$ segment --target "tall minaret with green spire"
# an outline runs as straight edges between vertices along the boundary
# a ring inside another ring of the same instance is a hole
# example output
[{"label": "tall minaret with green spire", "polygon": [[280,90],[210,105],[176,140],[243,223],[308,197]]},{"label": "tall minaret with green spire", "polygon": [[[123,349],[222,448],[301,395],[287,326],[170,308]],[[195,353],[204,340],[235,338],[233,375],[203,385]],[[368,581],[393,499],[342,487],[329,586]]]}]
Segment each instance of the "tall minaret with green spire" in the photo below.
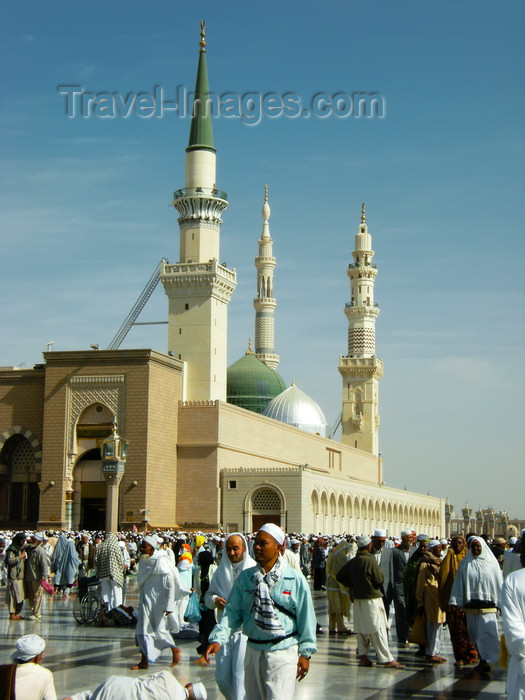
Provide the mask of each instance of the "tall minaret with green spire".
[{"label": "tall minaret with green spire", "polygon": [[349,264],[347,272],[350,281],[351,301],[345,305],[345,314],[348,320],[348,354],[341,357],[338,368],[343,380],[342,423],[342,434],[341,439],[343,443],[379,456],[378,436],[379,420],[378,385],[383,373],[383,362],[375,355],[375,323],[380,310],[374,300],[374,285],[378,267],[372,264],[374,253],[372,249],[372,238],[368,231],[366,220],[365,205],[362,204],[361,222],[355,238],[354,262]]},{"label": "tall minaret with green spire", "polygon": [[179,214],[180,240],[179,263],[161,263],[160,277],[169,300],[168,321],[168,351],[185,363],[183,400],[197,401],[226,400],[227,338],[227,307],[236,286],[236,272],[219,263],[221,215],[228,205],[226,193],[216,188],[216,151],[213,143],[211,102],[209,98],[205,25],[201,22],[200,50],[189,142],[186,152],[186,174],[185,187],[174,192],[173,205]]},{"label": "tall minaret with green spire", "polygon": [[274,296],[274,271],[276,264],[276,260],[273,256],[273,242],[270,234],[269,221],[271,212],[268,200],[268,185],[265,185],[265,197],[262,212],[263,224],[261,236],[258,242],[258,250],[259,254],[255,259],[255,264],[257,271],[257,295],[254,300],[255,318],[255,355],[268,366],[275,370],[279,363],[279,357],[274,350],[274,314],[277,302]]}]

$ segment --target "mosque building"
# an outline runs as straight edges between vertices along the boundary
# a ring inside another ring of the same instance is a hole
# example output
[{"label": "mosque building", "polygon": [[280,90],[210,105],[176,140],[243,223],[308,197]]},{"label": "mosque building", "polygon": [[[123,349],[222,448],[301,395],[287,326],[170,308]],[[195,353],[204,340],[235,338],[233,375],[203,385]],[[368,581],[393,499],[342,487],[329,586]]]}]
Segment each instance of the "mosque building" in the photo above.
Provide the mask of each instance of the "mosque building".
[{"label": "mosque building", "polygon": [[103,528],[114,483],[105,471],[100,442],[117,430],[129,440],[129,452],[120,472],[117,504],[119,529],[154,527],[254,532],[263,522],[272,521],[293,532],[364,533],[381,526],[393,535],[408,527],[434,535],[446,533],[444,500],[384,486],[379,442],[379,385],[384,365],[375,353],[375,324],[380,310],[373,297],[377,269],[363,206],[348,271],[351,300],[344,306],[348,323],[347,350],[338,363],[342,381],[341,442],[334,440],[320,407],[294,383],[287,388],[277,371],[279,357],[275,349],[274,316],[277,304],[274,289],[275,260],[271,235],[268,186],[265,191],[256,267],[255,336],[245,355],[227,368],[228,305],[237,285],[236,272],[220,262],[221,215],[228,206],[227,195],[216,185],[216,154],[207,99],[209,93],[205,31],[202,26],[193,116],[186,156],[185,186],[174,193],[173,205],[179,215],[180,245],[178,262],[161,261],[158,274],[168,299],[168,341],[166,353],[146,348],[44,352],[44,363],[30,369],[0,368],[0,527]]}]

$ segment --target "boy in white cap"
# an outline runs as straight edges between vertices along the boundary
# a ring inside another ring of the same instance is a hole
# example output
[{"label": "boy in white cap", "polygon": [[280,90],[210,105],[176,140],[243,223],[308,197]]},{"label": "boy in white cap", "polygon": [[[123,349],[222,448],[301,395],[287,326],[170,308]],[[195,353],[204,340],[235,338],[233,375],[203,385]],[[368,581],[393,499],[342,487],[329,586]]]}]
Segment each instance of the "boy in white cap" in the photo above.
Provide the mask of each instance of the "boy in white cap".
[{"label": "boy in white cap", "polygon": [[45,639],[35,634],[29,634],[19,638],[16,643],[16,650],[11,656],[14,666],[6,668],[11,670],[11,677],[7,679],[0,679],[1,684],[6,692],[5,697],[12,697],[8,693],[13,682],[15,690],[13,697],[19,698],[23,700],[57,700],[52,672],[40,665],[45,647]]}]

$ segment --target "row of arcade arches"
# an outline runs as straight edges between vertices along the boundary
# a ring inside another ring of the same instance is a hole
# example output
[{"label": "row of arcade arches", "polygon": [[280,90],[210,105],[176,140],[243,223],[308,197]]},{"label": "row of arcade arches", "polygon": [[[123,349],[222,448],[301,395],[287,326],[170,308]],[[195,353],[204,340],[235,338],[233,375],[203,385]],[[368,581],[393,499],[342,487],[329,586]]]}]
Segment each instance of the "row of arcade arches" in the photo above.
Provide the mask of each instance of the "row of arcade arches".
[{"label": "row of arcade arches", "polygon": [[411,529],[431,535],[441,532],[441,519],[439,510],[411,504],[405,504],[386,499],[375,498],[363,495],[338,493],[314,489],[311,494],[311,506],[314,532],[330,534],[341,533],[370,534],[376,528],[386,529],[389,535],[398,535],[403,529]]}]

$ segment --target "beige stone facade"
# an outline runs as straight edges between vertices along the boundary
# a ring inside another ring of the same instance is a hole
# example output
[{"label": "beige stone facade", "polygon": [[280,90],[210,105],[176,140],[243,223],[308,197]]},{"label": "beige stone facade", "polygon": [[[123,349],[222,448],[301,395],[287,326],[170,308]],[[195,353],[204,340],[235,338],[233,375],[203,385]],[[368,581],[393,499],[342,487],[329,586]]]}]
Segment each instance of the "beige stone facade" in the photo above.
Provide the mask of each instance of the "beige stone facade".
[{"label": "beige stone facade", "polygon": [[[15,528],[26,524],[41,527],[104,527],[105,485],[98,441],[109,435],[113,421],[117,422],[120,434],[130,440],[131,446],[120,490],[120,522],[122,527],[143,526],[145,519],[154,518],[157,525],[168,527],[175,522],[176,503],[178,406],[182,382],[182,363],[166,355],[150,350],[122,350],[116,351],[64,352],[45,353],[46,367],[32,370],[7,370],[0,373],[2,448],[0,452],[0,477],[3,481],[0,521]],[[33,463],[28,466],[19,453],[26,454],[32,450]],[[40,492],[35,509],[35,485]]]},{"label": "beige stone facade", "polygon": [[[227,530],[253,531],[261,521],[276,521],[289,531],[306,532],[367,532],[381,526],[393,534],[409,526],[437,534],[444,532],[444,500],[388,488],[383,485],[383,468],[381,458],[223,402],[181,404],[179,421],[178,472],[178,493],[184,493],[177,510],[178,522],[186,527],[215,527],[215,522]],[[196,513],[201,513],[202,521],[196,521]]]},{"label": "beige stone facade", "polygon": [[393,534],[408,526],[438,534],[444,530],[444,501],[384,487],[382,458],[220,401],[181,402],[184,365],[175,358],[152,350],[46,352],[44,365],[32,370],[6,369],[0,372],[1,401],[0,426],[1,527],[78,528],[104,528],[105,487],[98,441],[109,434],[113,420],[117,421],[119,434],[131,442],[120,489],[119,528],[172,527],[177,524],[188,529],[254,529],[262,519],[278,522],[290,531],[319,532],[367,532],[380,525]]}]

